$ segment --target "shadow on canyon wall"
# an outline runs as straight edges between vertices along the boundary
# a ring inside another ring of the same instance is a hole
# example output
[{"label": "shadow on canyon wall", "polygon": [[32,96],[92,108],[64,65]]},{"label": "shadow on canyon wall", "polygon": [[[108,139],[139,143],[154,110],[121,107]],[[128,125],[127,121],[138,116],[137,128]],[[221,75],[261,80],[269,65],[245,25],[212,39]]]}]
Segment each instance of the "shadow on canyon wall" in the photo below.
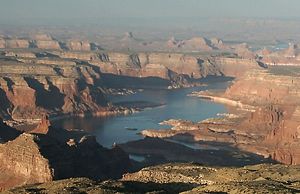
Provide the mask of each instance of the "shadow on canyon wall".
[{"label": "shadow on canyon wall", "polygon": [[151,77],[141,78],[135,77],[125,76],[110,74],[102,74],[103,82],[104,85],[110,88],[166,88],[170,85],[170,81],[168,80],[156,77]]},{"label": "shadow on canyon wall", "polygon": [[[171,80],[164,79],[156,77],[147,77],[143,78],[137,77],[133,77],[120,75],[116,75],[107,73],[102,73],[102,80],[104,85],[110,88],[139,88],[162,89],[166,88],[172,84]],[[192,83],[210,83],[217,82],[232,81],[233,79],[234,78],[223,76],[209,76],[199,79],[189,79],[188,81]]]}]

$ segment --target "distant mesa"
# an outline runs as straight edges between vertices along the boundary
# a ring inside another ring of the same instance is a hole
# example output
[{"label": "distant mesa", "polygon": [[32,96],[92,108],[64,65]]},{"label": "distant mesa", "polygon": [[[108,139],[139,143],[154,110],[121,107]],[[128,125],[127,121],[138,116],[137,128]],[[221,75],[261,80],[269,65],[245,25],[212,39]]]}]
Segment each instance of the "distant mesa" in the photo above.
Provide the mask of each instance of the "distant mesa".
[{"label": "distant mesa", "polygon": [[296,44],[290,43],[288,49],[287,48],[284,52],[284,56],[288,58],[295,58],[298,53],[297,52],[298,46]]},{"label": "distant mesa", "polygon": [[247,43],[243,43],[241,44],[235,45],[234,48],[235,51],[234,51],[239,57],[244,58],[250,59],[254,59],[256,58],[256,54],[252,51],[251,52],[249,45]]},{"label": "distant mesa", "polygon": [[52,36],[48,34],[40,33],[38,34],[34,34],[29,37],[33,40],[47,41],[51,41],[54,40]]},{"label": "distant mesa", "polygon": [[122,41],[135,41],[138,40],[134,37],[133,32],[126,32],[123,38],[122,37]]},{"label": "distant mesa", "polygon": [[229,49],[230,48],[226,46],[221,39],[215,38],[213,38],[210,40],[206,38],[202,37],[194,37],[190,39],[184,40],[178,40],[174,37],[171,37],[166,43],[168,48],[177,49],[179,49],[185,51],[209,51],[222,49],[221,50]]},{"label": "distant mesa", "polygon": [[92,50],[91,43],[88,41],[72,40],[70,40],[66,42],[66,48],[67,50],[76,51],[90,51]]},{"label": "distant mesa", "polygon": [[131,32],[126,32],[125,35],[125,37],[130,38],[134,38],[133,35],[133,33]]}]

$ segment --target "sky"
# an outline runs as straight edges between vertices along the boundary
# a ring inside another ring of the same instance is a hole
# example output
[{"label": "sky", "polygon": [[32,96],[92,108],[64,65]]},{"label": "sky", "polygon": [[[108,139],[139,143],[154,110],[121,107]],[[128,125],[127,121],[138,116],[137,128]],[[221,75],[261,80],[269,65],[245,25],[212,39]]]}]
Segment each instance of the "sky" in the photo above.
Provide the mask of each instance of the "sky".
[{"label": "sky", "polygon": [[108,21],[123,18],[151,19],[152,18],[165,19],[196,18],[205,18],[209,17],[218,18],[294,18],[300,18],[300,0],[0,0],[0,24],[12,24],[49,23],[67,23],[76,20],[78,23],[93,20],[104,20]]}]

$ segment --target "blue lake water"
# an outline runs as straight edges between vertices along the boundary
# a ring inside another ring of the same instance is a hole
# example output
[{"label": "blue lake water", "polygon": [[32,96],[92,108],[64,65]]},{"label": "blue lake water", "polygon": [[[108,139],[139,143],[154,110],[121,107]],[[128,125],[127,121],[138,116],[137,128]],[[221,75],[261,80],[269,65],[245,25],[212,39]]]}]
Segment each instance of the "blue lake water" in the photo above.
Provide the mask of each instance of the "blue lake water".
[{"label": "blue lake water", "polygon": [[[157,123],[169,119],[185,119],[195,121],[199,121],[211,117],[215,117],[217,113],[222,113],[226,112],[225,106],[207,100],[203,100],[196,97],[189,97],[188,94],[194,91],[216,89],[224,89],[229,84],[226,82],[209,83],[209,86],[205,86],[172,90],[152,90],[148,89],[129,96],[116,96],[110,99],[115,102],[130,101],[148,101],[156,103],[164,103],[164,106],[149,109],[129,115],[104,118],[91,117],[85,118],[67,118],[60,120],[53,121],[52,125],[70,129],[83,129],[96,136],[99,143],[106,147],[111,147],[113,143],[124,143],[128,141],[137,140],[143,138],[136,133],[144,129],[157,129],[166,128],[169,126],[162,126]],[[137,129],[136,131],[132,130],[128,130],[125,128],[133,128]]]}]

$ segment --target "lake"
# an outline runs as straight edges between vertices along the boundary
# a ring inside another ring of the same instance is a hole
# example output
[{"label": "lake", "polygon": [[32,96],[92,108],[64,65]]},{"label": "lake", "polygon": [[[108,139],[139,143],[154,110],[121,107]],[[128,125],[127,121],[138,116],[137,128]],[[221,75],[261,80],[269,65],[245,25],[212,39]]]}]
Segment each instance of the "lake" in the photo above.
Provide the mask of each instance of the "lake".
[{"label": "lake", "polygon": [[[198,121],[212,117],[216,117],[218,113],[225,113],[226,109],[224,105],[215,103],[213,102],[195,97],[189,97],[188,94],[194,91],[205,90],[225,89],[229,82],[214,82],[216,83],[211,83],[207,86],[188,88],[170,90],[146,89],[133,95],[125,96],[115,96],[110,98],[113,102],[134,101],[147,101],[155,103],[163,103],[164,105],[159,107],[146,109],[140,112],[124,116],[125,115],[103,118],[96,117],[78,118],[66,118],[59,120],[52,121],[52,125],[69,129],[83,129],[96,136],[99,143],[106,147],[110,147],[115,143],[124,143],[128,141],[136,140],[144,138],[136,133],[144,129],[157,129],[166,128],[169,126],[162,126],[157,124],[168,119],[185,119],[193,121]],[[138,129],[136,130],[127,130],[129,129]]]}]

